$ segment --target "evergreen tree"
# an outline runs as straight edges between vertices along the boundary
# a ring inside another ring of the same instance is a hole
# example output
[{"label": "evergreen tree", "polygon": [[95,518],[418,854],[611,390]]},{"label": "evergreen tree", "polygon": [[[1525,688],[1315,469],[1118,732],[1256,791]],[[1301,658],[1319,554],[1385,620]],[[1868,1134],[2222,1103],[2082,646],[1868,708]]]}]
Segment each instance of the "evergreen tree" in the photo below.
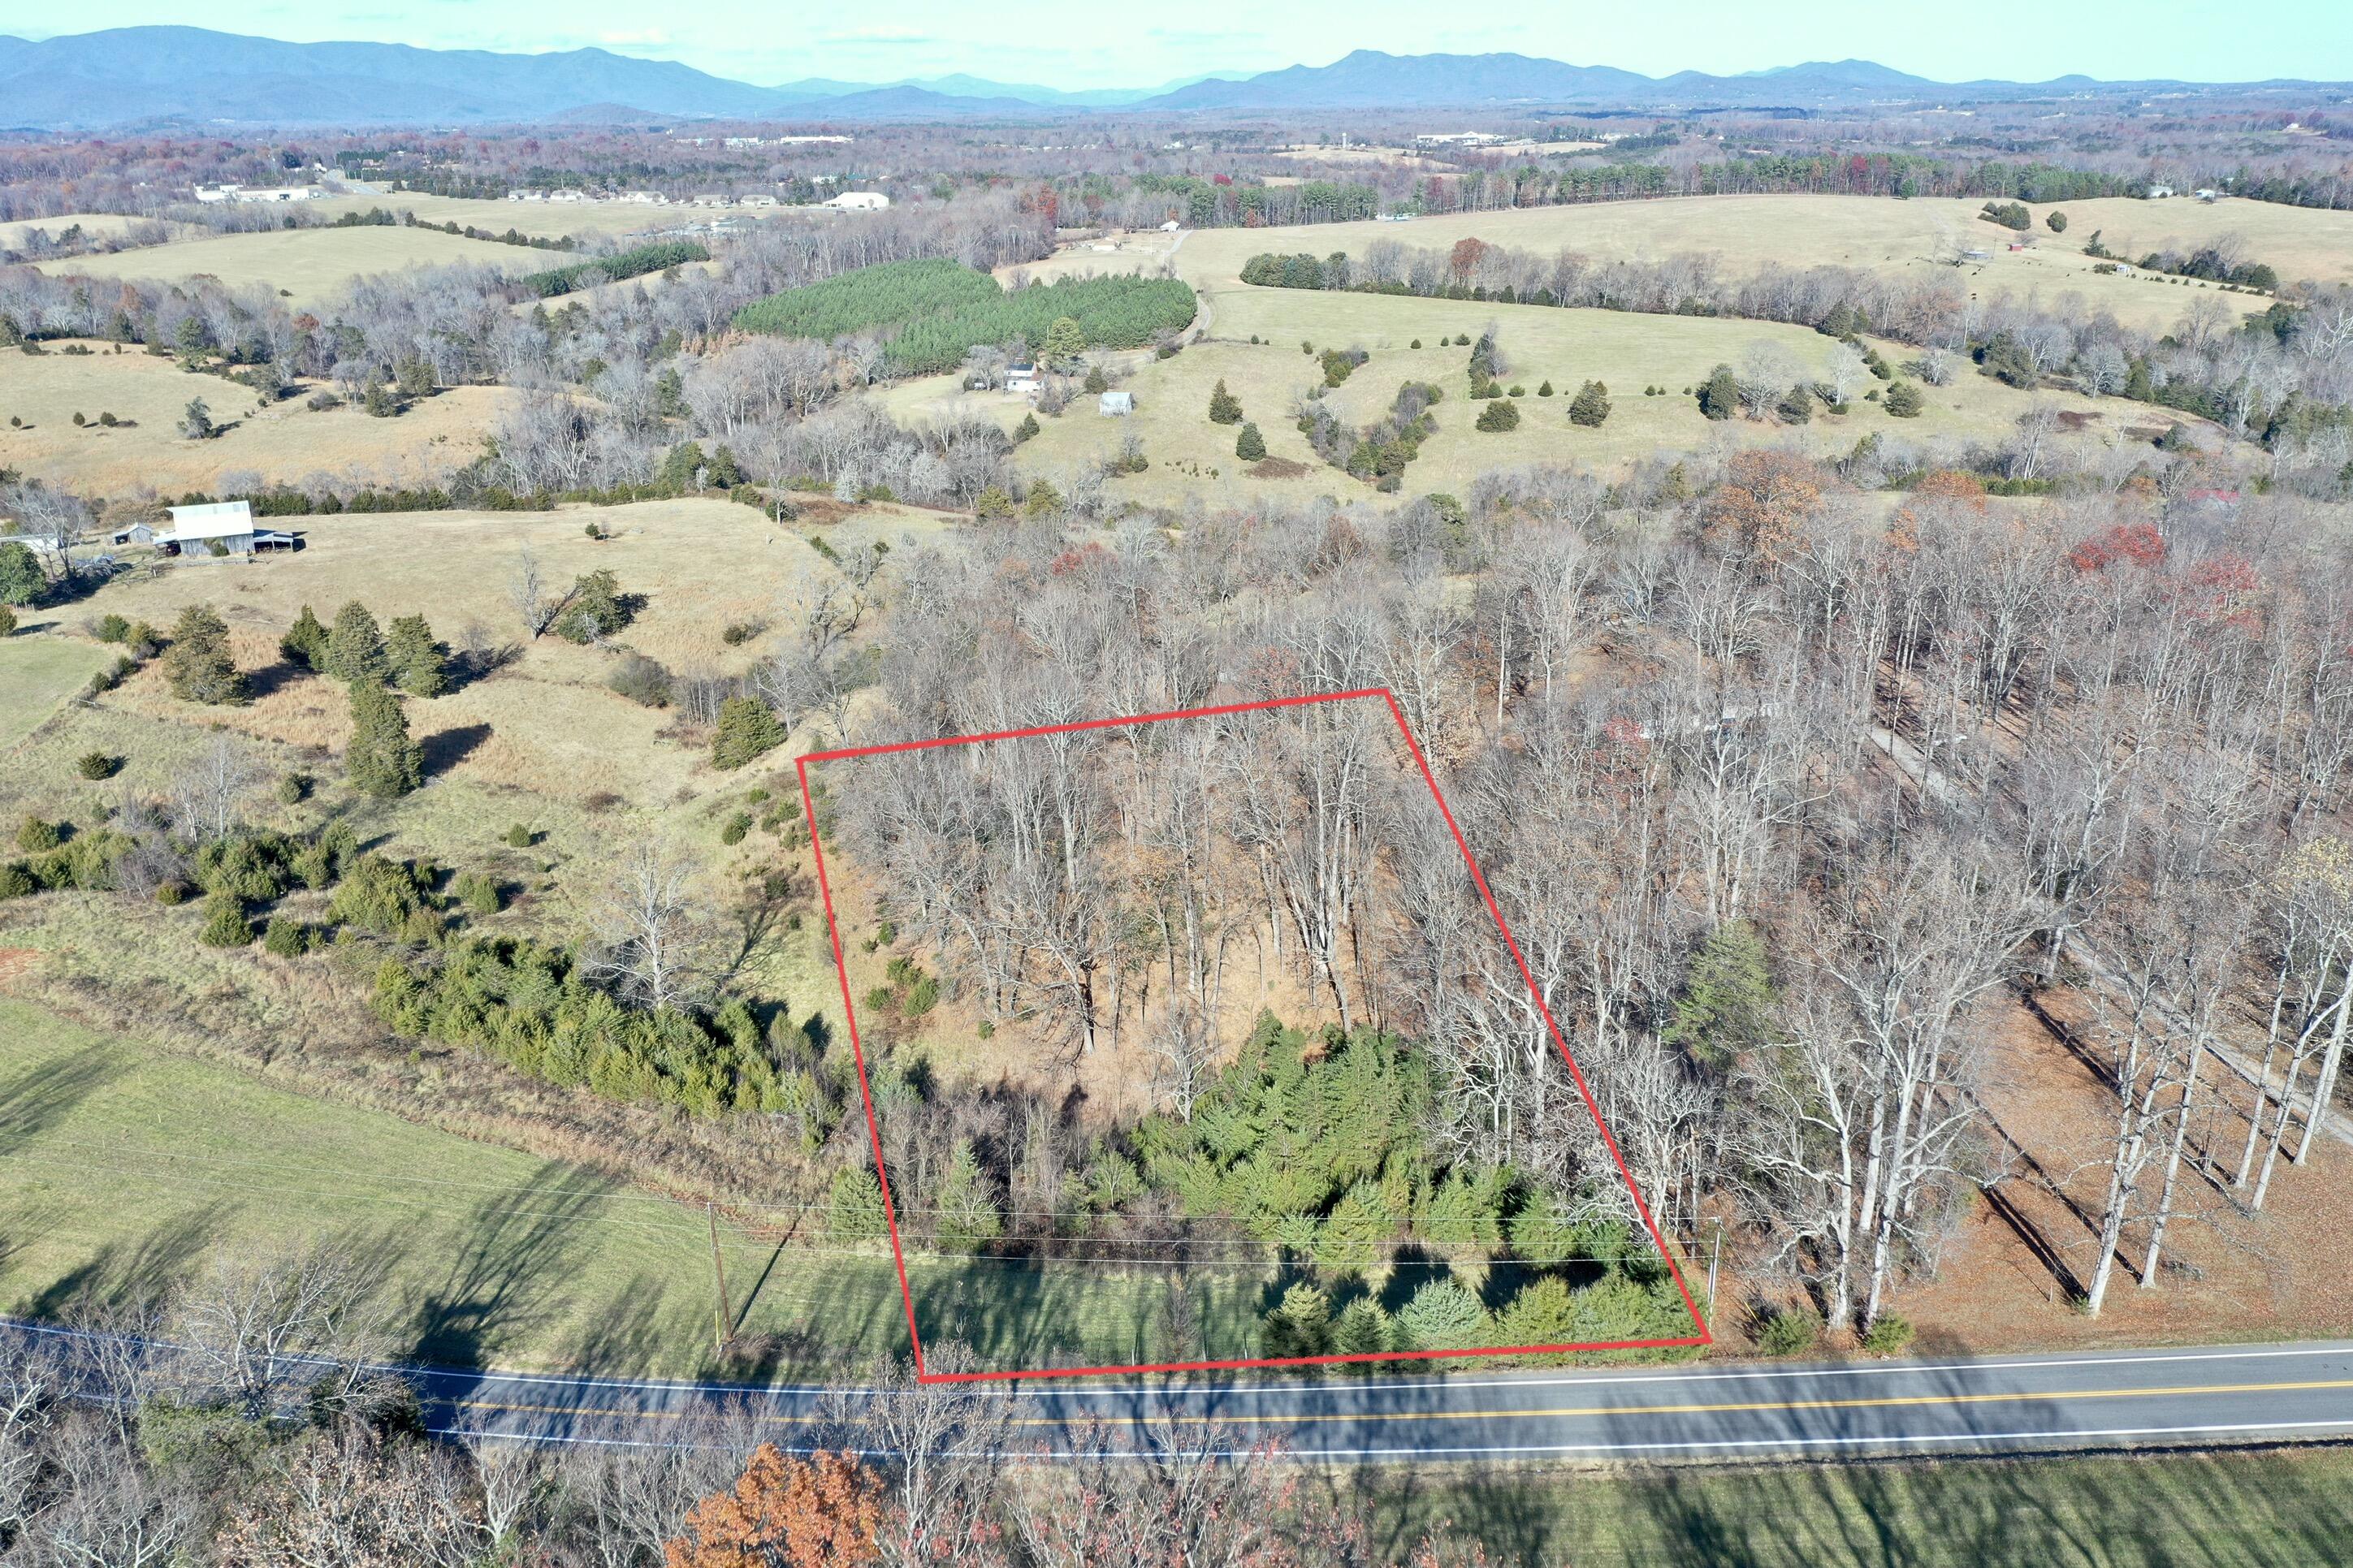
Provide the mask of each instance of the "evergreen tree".
[{"label": "evergreen tree", "polygon": [[0,541],[0,604],[25,606],[35,605],[47,589],[47,578],[32,550],[19,540]]},{"label": "evergreen tree", "polygon": [[1280,1303],[1266,1317],[1261,1323],[1261,1350],[1266,1356],[1276,1358],[1315,1356],[1327,1353],[1331,1333],[1330,1301],[1325,1292],[1311,1282],[1301,1281],[1289,1287]]},{"label": "evergreen tree", "polygon": [[206,902],[206,920],[197,937],[204,945],[226,948],[248,946],[254,939],[254,931],[238,899],[233,895],[226,893],[210,896]]},{"label": "evergreen tree", "polygon": [[1494,433],[1513,430],[1521,422],[1518,407],[1507,400],[1498,399],[1491,402],[1475,422],[1475,428],[1483,432]]},{"label": "evergreen tree", "polygon": [[1002,1235],[1003,1218],[969,1139],[955,1143],[949,1166],[934,1198],[937,1215],[937,1242],[942,1250],[977,1250]]},{"label": "evergreen tree", "polygon": [[673,489],[699,488],[699,477],[707,465],[704,454],[700,443],[690,440],[673,447],[667,454],[657,476],[659,483]]},{"label": "evergreen tree", "polygon": [[724,771],[743,767],[785,741],[786,729],[766,705],[754,697],[740,696],[726,700],[720,709],[713,733],[713,765]]},{"label": "evergreen tree", "polygon": [[324,672],[330,635],[327,628],[320,622],[311,607],[306,604],[302,607],[296,621],[281,639],[280,654],[288,662],[315,672]]},{"label": "evergreen tree", "polygon": [[1243,410],[1240,401],[1230,394],[1222,377],[1215,384],[1208,404],[1208,417],[1211,423],[1221,425],[1233,425],[1242,422]]},{"label": "evergreen tree", "polygon": [[1109,384],[1100,365],[1091,365],[1083,383],[1083,390],[1090,395],[1100,395],[1109,390]]},{"label": "evergreen tree", "polygon": [[1261,432],[1254,423],[1244,423],[1239,434],[1235,450],[1238,458],[1247,461],[1255,461],[1264,458],[1267,453]]},{"label": "evergreen tree", "polygon": [[1001,485],[992,484],[984,489],[974,500],[974,510],[976,518],[982,521],[1005,521],[1013,515],[1014,506],[1011,497]]},{"label": "evergreen tree", "polygon": [[1718,364],[1700,389],[1697,397],[1701,411],[1705,417],[1714,421],[1728,420],[1738,413],[1738,388],[1736,379],[1729,365]]},{"label": "evergreen tree", "polygon": [[1605,384],[1596,380],[1586,381],[1570,403],[1569,418],[1572,424],[1588,427],[1598,427],[1607,420],[1611,407]]},{"label": "evergreen tree", "polygon": [[2069,224],[2064,213],[2054,209],[2046,216],[2045,224],[2052,234],[2063,234]]},{"label": "evergreen tree", "polygon": [[1777,405],[1777,413],[1786,422],[1792,424],[1804,424],[1810,422],[1814,411],[1814,399],[1809,388],[1802,383],[1792,386]]},{"label": "evergreen tree", "polygon": [[201,440],[210,438],[216,432],[206,403],[200,397],[191,400],[185,408],[178,428],[185,438],[192,440]]},{"label": "evergreen tree", "polygon": [[1088,345],[1084,331],[1075,319],[1065,316],[1055,319],[1051,323],[1040,346],[1040,358],[1050,362],[1062,363],[1073,360],[1084,353]]},{"label": "evergreen tree", "polygon": [[1883,405],[1890,416],[1901,418],[1917,417],[1925,409],[1925,400],[1917,386],[1907,381],[1897,381],[1891,384],[1883,400]]},{"label": "evergreen tree", "polygon": [[372,680],[357,680],[351,687],[352,733],[345,757],[347,775],[354,789],[377,799],[391,799],[413,791],[422,783],[422,747],[411,740],[406,719],[397,698],[383,685]]},{"label": "evergreen tree", "polygon": [[1331,1353],[1348,1355],[1376,1354],[1390,1348],[1391,1330],[1388,1315],[1376,1300],[1362,1296],[1345,1308],[1334,1324],[1330,1342]]},{"label": "evergreen tree", "polygon": [[587,645],[625,627],[631,613],[620,592],[616,574],[608,569],[599,568],[576,579],[562,611],[551,626],[556,634],[575,644]]},{"label": "evergreen tree", "polygon": [[448,689],[447,647],[436,641],[427,622],[420,614],[396,618],[391,625],[385,653],[392,680],[406,692],[422,697],[438,696]]},{"label": "evergreen tree", "polygon": [[346,682],[382,682],[389,672],[380,627],[364,604],[353,599],[339,609],[326,642],[323,672]]},{"label": "evergreen tree", "polygon": [[1025,442],[1038,435],[1041,429],[1034,412],[1028,412],[1014,431],[1014,438],[1017,443]]},{"label": "evergreen tree", "polygon": [[1767,1043],[1776,995],[1770,979],[1764,937],[1752,922],[1736,919],[1713,931],[1692,960],[1683,993],[1675,1002],[1673,1017],[1660,1037],[1666,1043],[1683,1049],[1711,1068],[1723,1068],[1741,1053]]},{"label": "evergreen tree", "polygon": [[1050,517],[1062,510],[1063,500],[1057,488],[1046,479],[1040,479],[1031,483],[1025,503],[1025,513],[1031,518]]},{"label": "evergreen tree", "polygon": [[167,680],[175,698],[210,705],[238,704],[246,700],[246,683],[229,654],[227,626],[207,605],[186,606],[175,623],[172,639],[163,659]]}]

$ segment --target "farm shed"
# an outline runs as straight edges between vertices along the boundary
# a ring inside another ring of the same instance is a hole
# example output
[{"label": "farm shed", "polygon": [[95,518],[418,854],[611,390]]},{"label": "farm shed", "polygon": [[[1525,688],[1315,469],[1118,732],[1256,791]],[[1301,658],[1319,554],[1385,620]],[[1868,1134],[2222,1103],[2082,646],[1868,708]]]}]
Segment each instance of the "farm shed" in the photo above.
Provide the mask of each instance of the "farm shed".
[{"label": "farm shed", "polygon": [[1108,416],[1126,416],[1134,411],[1133,395],[1126,391],[1108,391],[1102,394],[1099,400],[1099,415]]},{"label": "farm shed", "polygon": [[200,558],[219,555],[250,555],[259,550],[293,548],[292,535],[273,531],[256,531],[248,501],[233,501],[167,508],[171,521],[168,529],[152,531],[152,542],[181,555]]}]

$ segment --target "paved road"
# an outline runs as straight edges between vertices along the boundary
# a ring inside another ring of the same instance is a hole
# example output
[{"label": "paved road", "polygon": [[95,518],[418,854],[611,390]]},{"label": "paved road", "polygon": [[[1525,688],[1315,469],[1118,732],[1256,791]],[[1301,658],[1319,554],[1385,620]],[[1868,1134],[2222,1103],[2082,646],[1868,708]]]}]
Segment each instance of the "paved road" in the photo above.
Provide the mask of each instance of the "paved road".
[{"label": "paved road", "polygon": [[[1133,1446],[1141,1426],[1175,1416],[1218,1423],[1245,1446],[1271,1442],[1292,1457],[1353,1462],[1416,1458],[1544,1458],[1724,1460],[1902,1453],[1998,1453],[2353,1438],[2353,1342],[1825,1364],[1348,1378],[1315,1383],[1101,1383],[963,1385],[955,1396],[1004,1402],[1008,1447],[1028,1453]],[[697,1421],[736,1405],[782,1447],[824,1442],[828,1405],[891,1396],[862,1390],[757,1389],[666,1381],[411,1369],[436,1431],[548,1444],[662,1445],[697,1441]],[[57,1331],[21,1326],[15,1332],[71,1348]]]}]

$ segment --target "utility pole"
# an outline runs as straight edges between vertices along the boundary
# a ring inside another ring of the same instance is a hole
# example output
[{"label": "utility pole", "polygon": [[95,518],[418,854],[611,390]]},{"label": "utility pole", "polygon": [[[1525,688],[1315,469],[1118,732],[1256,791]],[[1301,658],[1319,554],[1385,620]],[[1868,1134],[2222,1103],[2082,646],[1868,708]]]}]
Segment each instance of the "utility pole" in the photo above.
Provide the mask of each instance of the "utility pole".
[{"label": "utility pole", "polygon": [[1706,1331],[1713,1335],[1713,1323],[1717,1294],[1717,1283],[1723,1233],[1723,1221],[1718,1217],[1714,1219],[1715,1232],[1714,1244],[1708,1275],[1707,1296],[1708,1300]]},{"label": "utility pole", "polygon": [[716,1225],[714,1204],[706,1200],[706,1212],[715,1284],[716,1338],[717,1349],[722,1355],[726,1354],[732,1346],[732,1330],[733,1316],[728,1292]]}]

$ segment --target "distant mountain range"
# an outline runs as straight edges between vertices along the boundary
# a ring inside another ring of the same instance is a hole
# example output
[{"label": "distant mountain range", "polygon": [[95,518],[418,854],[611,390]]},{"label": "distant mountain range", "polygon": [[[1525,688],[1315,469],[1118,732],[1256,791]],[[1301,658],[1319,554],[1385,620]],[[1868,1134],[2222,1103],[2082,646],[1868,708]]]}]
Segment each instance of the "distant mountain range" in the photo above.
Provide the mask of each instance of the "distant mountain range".
[{"label": "distant mountain range", "polygon": [[[33,41],[0,35],[0,129],[74,131],[201,124],[385,126],[658,120],[856,121],[1039,118],[1119,112],[1240,113],[1311,110],[1534,108],[1651,109],[1990,100],[2195,88],[2181,82],[2102,83],[2076,75],[2044,83],[1939,83],[1862,60],[1804,64],[1727,77],[1684,71],[1661,79],[1607,67],[1583,67],[1515,54],[1397,56],[1360,49],[1326,67],[1300,66],[1247,76],[1211,75],[1156,88],[1064,89],[956,75],[872,84],[811,78],[766,88],[733,81],[672,62],[625,57],[595,48],[538,54],[434,50],[379,43],[299,44],[183,26],[138,26]],[[2318,84],[2237,84],[2238,89]]]}]

